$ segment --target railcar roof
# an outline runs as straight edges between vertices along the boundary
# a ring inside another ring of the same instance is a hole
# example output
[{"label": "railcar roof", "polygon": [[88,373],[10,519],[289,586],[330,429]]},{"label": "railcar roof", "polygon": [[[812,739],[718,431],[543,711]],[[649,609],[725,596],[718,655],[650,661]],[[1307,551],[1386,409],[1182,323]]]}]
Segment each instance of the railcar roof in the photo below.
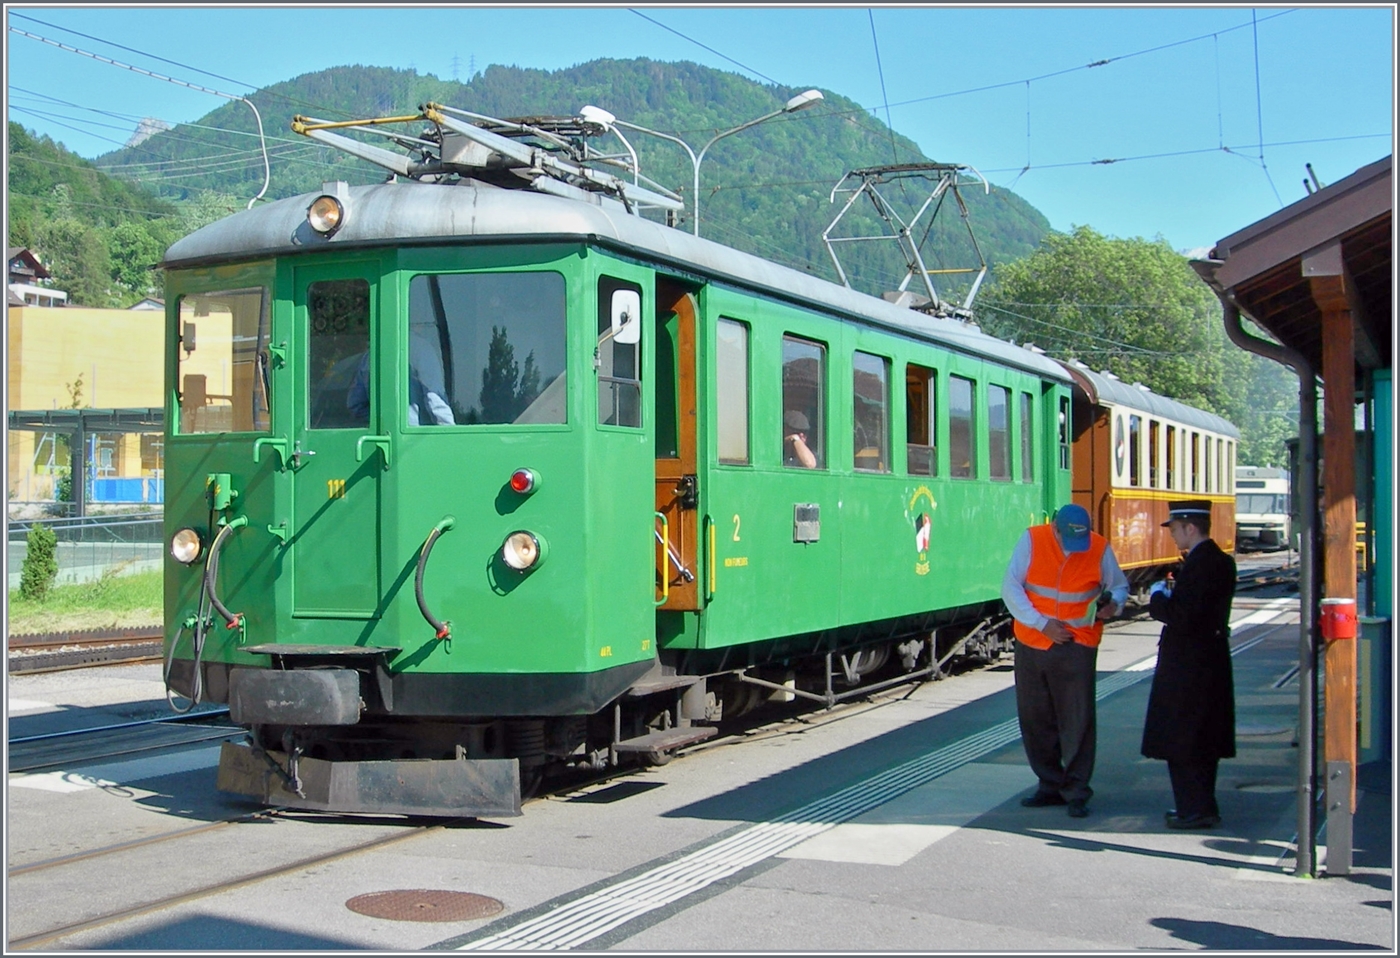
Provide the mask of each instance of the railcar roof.
[{"label": "railcar roof", "polygon": [[530,192],[488,186],[427,184],[409,181],[348,188],[345,224],[328,240],[306,226],[306,210],[319,191],[268,203],[201,228],[170,246],[162,265],[171,268],[318,251],[338,247],[381,247],[394,244],[427,245],[469,240],[529,238],[594,242],[739,286],[767,292],[812,309],[835,312],[1057,380],[1070,381],[1063,367],[1050,359],[988,335],[958,321],[932,317],[655,222],[602,206]]},{"label": "railcar roof", "polygon": [[1091,402],[1109,405],[1118,405],[1149,414],[1165,420],[1171,420],[1232,438],[1239,439],[1239,431],[1232,423],[1217,415],[1163,396],[1135,385],[1129,385],[1082,367],[1065,364],[1076,381],[1076,387],[1086,393]]}]

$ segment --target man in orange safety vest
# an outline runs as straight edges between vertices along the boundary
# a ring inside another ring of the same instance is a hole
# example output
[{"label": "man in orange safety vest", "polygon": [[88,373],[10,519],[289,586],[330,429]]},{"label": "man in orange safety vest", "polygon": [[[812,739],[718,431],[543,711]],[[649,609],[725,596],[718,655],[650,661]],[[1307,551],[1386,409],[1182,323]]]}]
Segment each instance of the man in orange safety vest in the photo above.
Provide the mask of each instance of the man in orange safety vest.
[{"label": "man in orange safety vest", "polygon": [[1018,718],[1027,759],[1039,782],[1036,792],[1020,802],[1028,808],[1067,804],[1069,817],[1086,817],[1096,746],[1095,673],[1104,620],[1118,614],[1126,602],[1129,585],[1106,538],[1091,531],[1089,515],[1081,505],[1067,504],[1057,511],[1053,522],[1029,528],[1016,544],[1002,583],[1002,599],[1013,617],[1016,642],[1014,669]]}]

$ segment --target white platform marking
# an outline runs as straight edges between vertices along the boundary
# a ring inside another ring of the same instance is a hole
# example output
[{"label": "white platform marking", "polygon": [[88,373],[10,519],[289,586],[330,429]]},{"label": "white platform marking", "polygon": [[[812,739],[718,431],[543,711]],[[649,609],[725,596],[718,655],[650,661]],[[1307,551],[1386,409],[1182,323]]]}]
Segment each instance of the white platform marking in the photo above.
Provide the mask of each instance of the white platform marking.
[{"label": "white platform marking", "polygon": [[14,774],[9,777],[8,786],[63,793],[77,792],[95,788],[115,787],[166,775],[214,767],[219,763],[220,747],[216,746],[166,755],[87,767],[80,771],[58,770],[43,772]]},{"label": "white platform marking", "polygon": [[50,703],[28,700],[11,698],[7,700],[7,714],[12,715],[18,712],[40,710],[50,710],[56,707]]},{"label": "white platform marking", "polygon": [[1019,766],[992,764],[970,764],[914,789],[854,819],[833,828],[779,854],[776,857],[893,866],[901,865],[973,820],[1027,788],[1027,773]]}]

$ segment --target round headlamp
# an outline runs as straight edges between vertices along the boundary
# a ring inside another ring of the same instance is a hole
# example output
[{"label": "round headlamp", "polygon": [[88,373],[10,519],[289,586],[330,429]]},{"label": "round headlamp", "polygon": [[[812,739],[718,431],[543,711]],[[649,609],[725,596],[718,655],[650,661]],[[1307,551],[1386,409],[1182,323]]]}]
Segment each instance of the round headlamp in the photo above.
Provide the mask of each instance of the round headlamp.
[{"label": "round headlamp", "polygon": [[194,529],[186,527],[179,530],[171,537],[170,553],[175,560],[187,565],[197,561],[202,551],[202,545],[199,535]]},{"label": "round headlamp", "polygon": [[311,228],[320,234],[328,236],[334,233],[343,223],[345,214],[344,206],[339,199],[330,195],[322,195],[313,201],[307,212],[307,221]]},{"label": "round headlamp", "polygon": [[544,560],[546,549],[544,541],[533,533],[521,530],[513,533],[507,537],[501,548],[502,559],[509,567],[518,571],[525,571],[538,567]]}]

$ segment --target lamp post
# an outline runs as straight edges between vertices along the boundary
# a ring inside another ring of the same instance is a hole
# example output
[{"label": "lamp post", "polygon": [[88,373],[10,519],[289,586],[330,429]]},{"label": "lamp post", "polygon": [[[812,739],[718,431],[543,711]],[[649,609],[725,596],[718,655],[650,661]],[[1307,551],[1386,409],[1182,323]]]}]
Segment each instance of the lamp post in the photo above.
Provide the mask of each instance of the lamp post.
[{"label": "lamp post", "polygon": [[684,148],[692,160],[694,201],[693,222],[693,234],[699,236],[699,170],[705,154],[718,140],[740,132],[783,114],[796,112],[811,106],[823,100],[823,94],[814,88],[792,97],[782,108],[715,135],[701,149],[698,154],[686,143],[678,137],[619,120],[612,120],[614,126],[621,126],[675,142]]}]

